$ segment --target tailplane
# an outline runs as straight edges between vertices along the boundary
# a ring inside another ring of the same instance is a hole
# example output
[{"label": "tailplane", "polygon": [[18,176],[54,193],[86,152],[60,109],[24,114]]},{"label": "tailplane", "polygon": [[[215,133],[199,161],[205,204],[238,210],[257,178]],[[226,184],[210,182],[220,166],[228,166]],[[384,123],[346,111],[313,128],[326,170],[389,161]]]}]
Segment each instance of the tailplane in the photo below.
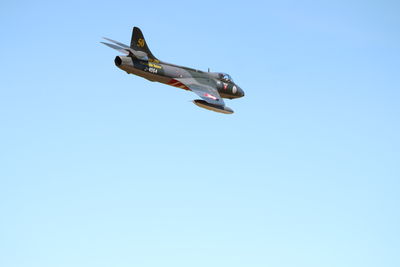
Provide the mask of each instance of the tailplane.
[{"label": "tailplane", "polygon": [[153,55],[148,47],[142,32],[138,27],[134,27],[132,33],[132,35],[130,47],[131,48],[137,51],[141,51],[146,53],[150,61],[151,60],[158,61],[158,59]]}]

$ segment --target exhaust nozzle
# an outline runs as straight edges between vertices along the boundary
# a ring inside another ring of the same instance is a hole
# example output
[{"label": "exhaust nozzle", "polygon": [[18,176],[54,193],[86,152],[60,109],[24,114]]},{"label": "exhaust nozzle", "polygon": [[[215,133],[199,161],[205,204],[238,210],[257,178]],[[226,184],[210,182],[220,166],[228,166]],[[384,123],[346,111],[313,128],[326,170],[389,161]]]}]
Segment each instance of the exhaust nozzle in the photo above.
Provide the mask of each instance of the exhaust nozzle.
[{"label": "exhaust nozzle", "polygon": [[115,60],[114,61],[116,66],[120,66],[122,64],[122,60],[120,56],[116,56]]}]

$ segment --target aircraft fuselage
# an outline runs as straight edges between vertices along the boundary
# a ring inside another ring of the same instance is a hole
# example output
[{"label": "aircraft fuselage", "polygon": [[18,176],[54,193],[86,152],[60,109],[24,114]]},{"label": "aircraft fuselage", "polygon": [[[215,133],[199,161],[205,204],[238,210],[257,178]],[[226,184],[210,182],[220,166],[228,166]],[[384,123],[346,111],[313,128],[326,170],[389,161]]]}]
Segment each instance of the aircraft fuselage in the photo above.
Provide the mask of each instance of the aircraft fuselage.
[{"label": "aircraft fuselage", "polygon": [[148,61],[138,59],[128,56],[117,56],[114,61],[117,67],[125,71],[130,74],[133,74],[154,82],[159,82],[186,90],[191,90],[186,86],[175,79],[190,78],[198,80],[200,82],[204,79],[214,84],[222,98],[232,99],[244,96],[244,93],[242,89],[232,81],[224,81],[218,78],[218,73],[209,72],[205,72],[198,70],[180,66],[156,60]]}]

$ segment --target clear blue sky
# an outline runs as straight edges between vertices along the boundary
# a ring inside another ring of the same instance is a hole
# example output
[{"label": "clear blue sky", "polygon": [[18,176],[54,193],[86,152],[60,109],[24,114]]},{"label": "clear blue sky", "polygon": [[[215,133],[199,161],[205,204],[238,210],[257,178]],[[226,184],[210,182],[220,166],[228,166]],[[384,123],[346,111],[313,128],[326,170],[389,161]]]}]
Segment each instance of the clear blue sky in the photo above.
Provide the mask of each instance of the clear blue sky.
[{"label": "clear blue sky", "polygon": [[[219,267],[223,266],[284,267],[353,267],[400,266],[400,5],[397,1],[294,1],[117,1],[3,1],[0,5],[1,42],[0,47],[0,266],[5,267],[107,267]],[[114,66],[113,59],[119,53],[100,44],[103,35],[129,44],[132,26],[140,26],[153,53],[162,60],[195,68],[229,73],[246,92],[246,98],[226,102],[237,113],[225,115],[201,109],[189,102],[197,97],[188,92],[128,75]]]}]

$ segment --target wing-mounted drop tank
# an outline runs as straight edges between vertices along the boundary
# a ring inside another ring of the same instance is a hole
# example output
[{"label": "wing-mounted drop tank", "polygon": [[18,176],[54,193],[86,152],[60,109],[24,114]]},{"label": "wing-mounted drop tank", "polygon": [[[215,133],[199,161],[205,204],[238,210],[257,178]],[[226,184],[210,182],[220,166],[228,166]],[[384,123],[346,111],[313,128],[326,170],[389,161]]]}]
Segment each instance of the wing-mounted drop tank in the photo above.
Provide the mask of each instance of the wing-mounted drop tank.
[{"label": "wing-mounted drop tank", "polygon": [[202,108],[216,112],[221,113],[227,114],[231,114],[235,112],[230,108],[226,106],[214,105],[207,102],[206,101],[197,99],[198,100],[193,100],[193,103]]}]

